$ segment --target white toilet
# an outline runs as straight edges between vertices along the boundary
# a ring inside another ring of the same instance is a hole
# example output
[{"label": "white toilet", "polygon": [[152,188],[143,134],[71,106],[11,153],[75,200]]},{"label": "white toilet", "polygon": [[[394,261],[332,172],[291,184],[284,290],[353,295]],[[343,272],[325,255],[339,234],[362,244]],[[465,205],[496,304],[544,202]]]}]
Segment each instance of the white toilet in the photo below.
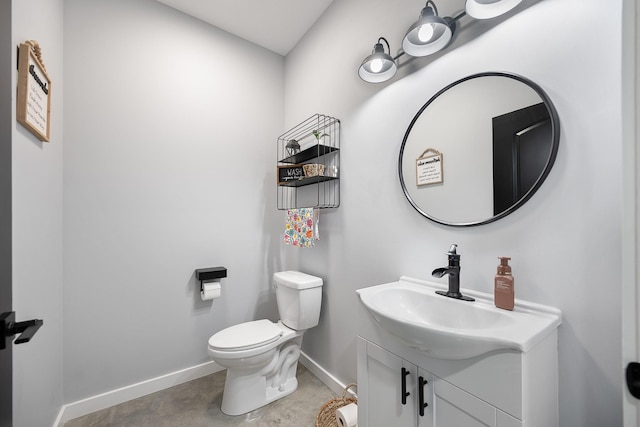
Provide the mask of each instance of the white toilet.
[{"label": "white toilet", "polygon": [[247,413],[292,393],[297,387],[296,370],[304,331],[318,324],[321,304],[323,282],[321,278],[295,271],[276,272],[273,277],[280,320],[276,324],[266,319],[247,322],[229,327],[213,335],[208,342],[208,352],[214,361],[227,369],[221,409],[226,415],[238,415]]}]

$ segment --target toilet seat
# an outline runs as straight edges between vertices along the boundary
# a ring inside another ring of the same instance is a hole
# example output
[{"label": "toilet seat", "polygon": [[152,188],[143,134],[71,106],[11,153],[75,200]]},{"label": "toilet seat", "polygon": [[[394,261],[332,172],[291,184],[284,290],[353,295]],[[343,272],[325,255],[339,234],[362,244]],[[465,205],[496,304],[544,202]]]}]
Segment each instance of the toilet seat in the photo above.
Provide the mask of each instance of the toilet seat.
[{"label": "toilet seat", "polygon": [[276,341],[282,336],[283,330],[272,322],[266,319],[247,322],[232,326],[222,330],[212,336],[209,340],[209,348],[214,350],[223,351],[237,351],[248,350],[264,346]]}]

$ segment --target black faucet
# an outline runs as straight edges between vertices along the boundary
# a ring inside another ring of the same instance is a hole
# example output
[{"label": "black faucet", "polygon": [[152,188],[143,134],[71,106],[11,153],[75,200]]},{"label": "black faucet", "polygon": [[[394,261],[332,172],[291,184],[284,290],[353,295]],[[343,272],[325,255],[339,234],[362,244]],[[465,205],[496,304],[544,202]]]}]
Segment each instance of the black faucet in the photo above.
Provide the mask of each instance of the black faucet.
[{"label": "black faucet", "polygon": [[466,301],[474,301],[474,298],[462,295],[460,291],[460,255],[457,254],[457,244],[452,244],[447,254],[448,256],[448,266],[446,267],[434,269],[431,276],[440,278],[447,274],[449,275],[448,291],[436,291],[436,293],[445,296]]}]

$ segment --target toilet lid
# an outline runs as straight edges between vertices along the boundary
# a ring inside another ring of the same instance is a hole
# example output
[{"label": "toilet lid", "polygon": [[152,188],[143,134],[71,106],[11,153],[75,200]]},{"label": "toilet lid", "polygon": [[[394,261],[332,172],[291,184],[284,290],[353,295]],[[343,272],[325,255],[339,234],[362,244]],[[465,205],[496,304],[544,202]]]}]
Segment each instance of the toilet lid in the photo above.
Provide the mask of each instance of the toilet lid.
[{"label": "toilet lid", "polygon": [[209,340],[209,346],[216,349],[225,350],[249,349],[265,345],[277,340],[282,334],[282,329],[272,322],[266,319],[242,323],[229,327],[213,335]]}]

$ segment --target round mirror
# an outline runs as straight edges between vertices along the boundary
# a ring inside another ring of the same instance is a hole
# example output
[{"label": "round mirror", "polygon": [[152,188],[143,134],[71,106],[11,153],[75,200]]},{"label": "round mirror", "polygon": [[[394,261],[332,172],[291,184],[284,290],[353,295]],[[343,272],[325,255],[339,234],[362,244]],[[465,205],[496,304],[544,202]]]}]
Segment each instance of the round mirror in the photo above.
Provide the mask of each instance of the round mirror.
[{"label": "round mirror", "polygon": [[551,101],[538,85],[522,77],[508,73],[488,72],[466,77],[440,90],[416,113],[405,134],[399,154],[399,177],[404,192],[408,200],[417,211],[432,221],[451,226],[471,226],[489,223],[505,216],[524,204],[542,184],[554,163],[559,143],[559,120]]}]

